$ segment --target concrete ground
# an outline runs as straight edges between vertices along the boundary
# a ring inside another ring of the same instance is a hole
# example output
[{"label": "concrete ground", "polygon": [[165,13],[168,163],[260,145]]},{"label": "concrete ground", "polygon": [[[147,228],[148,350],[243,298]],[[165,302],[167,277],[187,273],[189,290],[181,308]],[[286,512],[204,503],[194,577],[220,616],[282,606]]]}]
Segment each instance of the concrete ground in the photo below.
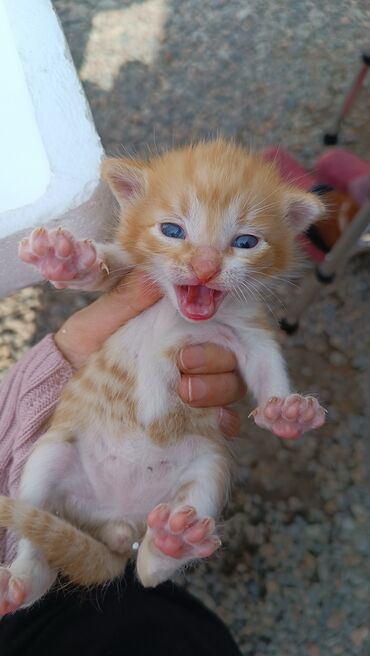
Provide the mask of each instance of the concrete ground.
[{"label": "concrete ground", "polygon": [[[239,442],[240,482],[225,515],[222,550],[208,562],[187,573],[181,580],[228,624],[245,656],[366,656],[370,654],[370,534],[369,445],[370,389],[369,328],[370,254],[354,257],[335,284],[327,287],[306,312],[298,333],[290,339],[280,336],[296,389],[317,394],[329,410],[327,427],[289,447],[248,423],[249,401],[242,405],[243,429]],[[321,134],[330,127],[348,86],[357,71],[360,51],[368,44],[370,9],[367,0],[338,0],[322,4],[314,0],[197,0],[55,0],[54,4],[62,23],[103,141],[108,153],[128,152],[142,154],[154,148],[221,133],[257,147],[277,142],[288,148],[309,168],[321,149]],[[29,288],[0,301],[0,370],[4,371],[35,341],[61,324],[62,319],[87,301],[81,294],[58,293],[44,285]],[[342,132],[342,143],[369,159],[370,129],[369,114],[370,78]],[[279,314],[292,288],[280,289],[273,311]]]}]

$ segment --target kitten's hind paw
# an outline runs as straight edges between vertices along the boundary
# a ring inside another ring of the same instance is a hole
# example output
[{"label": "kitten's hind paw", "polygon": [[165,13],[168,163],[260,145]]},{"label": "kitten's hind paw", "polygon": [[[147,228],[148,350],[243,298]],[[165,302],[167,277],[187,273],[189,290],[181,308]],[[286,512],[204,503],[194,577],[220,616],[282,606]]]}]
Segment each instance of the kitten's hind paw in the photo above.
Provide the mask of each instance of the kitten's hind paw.
[{"label": "kitten's hind paw", "polygon": [[4,567],[0,567],[0,617],[9,613],[16,611],[25,601],[27,594],[25,583],[20,577],[14,576],[11,574],[10,570]]},{"label": "kitten's hind paw", "polygon": [[57,288],[73,287],[77,288],[92,289],[97,280],[105,273],[109,273],[105,264],[98,259],[96,249],[92,241],[88,240],[76,240],[70,232],[62,228],[48,230],[42,227],[33,230],[29,238],[23,239],[19,245],[18,254],[21,260],[34,265],[46,279],[50,281]]},{"label": "kitten's hind paw", "polygon": [[221,542],[215,534],[215,520],[210,517],[199,518],[195,509],[191,506],[185,506],[172,512],[167,504],[160,504],[148,515],[148,526],[151,530],[154,546],[164,554],[176,559],[187,559],[208,557],[220,546]]},{"label": "kitten's hind paw", "polygon": [[254,418],[256,424],[260,427],[269,430],[279,437],[285,439],[296,439],[309,430],[317,428],[324,424],[326,411],[318,402],[314,397],[296,394],[292,394],[285,398],[272,397],[267,403],[257,407],[250,415]]},{"label": "kitten's hind paw", "polygon": [[184,506],[172,512],[169,504],[160,504],[147,516],[148,529],[140,545],[137,560],[137,572],[140,580],[144,587],[153,587],[173,576],[180,567],[195,559],[208,557],[215,552],[221,543],[215,532],[215,521],[210,517],[199,518],[196,509],[191,506]]}]

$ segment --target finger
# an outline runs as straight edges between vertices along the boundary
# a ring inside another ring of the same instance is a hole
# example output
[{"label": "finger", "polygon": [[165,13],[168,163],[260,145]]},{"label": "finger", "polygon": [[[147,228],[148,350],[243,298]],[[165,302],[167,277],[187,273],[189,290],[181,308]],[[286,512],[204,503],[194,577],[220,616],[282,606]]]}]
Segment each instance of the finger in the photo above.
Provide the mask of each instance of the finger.
[{"label": "finger", "polygon": [[98,350],[106,340],[120,327],[126,322],[157,301],[162,295],[159,289],[142,272],[134,271],[126,276],[122,285],[106,293],[94,302],[71,316],[63,325],[54,337],[56,344],[66,359],[76,368],[80,367],[91,353]]},{"label": "finger", "polygon": [[238,413],[228,408],[220,407],[218,413],[218,422],[221,430],[224,436],[228,438],[234,438],[239,434],[241,425],[240,418]]},{"label": "finger", "polygon": [[133,271],[126,276],[123,281],[114,288],[104,294],[92,304],[82,310],[83,316],[90,328],[94,321],[97,320],[97,328],[105,338],[114,332],[122,325],[143,311],[161,298],[162,293],[156,285],[150,280],[146,274],[138,271]]},{"label": "finger", "polygon": [[218,345],[207,343],[205,344],[186,346],[179,351],[177,362],[179,369],[184,373],[190,373],[211,374],[231,372],[235,370],[237,364],[235,356],[232,352]]},{"label": "finger", "polygon": [[178,392],[181,399],[186,403],[194,407],[214,407],[227,405],[239,401],[244,395],[246,390],[243,381],[238,373],[226,373],[224,374],[214,374],[199,376],[190,376],[182,375],[178,388]]}]

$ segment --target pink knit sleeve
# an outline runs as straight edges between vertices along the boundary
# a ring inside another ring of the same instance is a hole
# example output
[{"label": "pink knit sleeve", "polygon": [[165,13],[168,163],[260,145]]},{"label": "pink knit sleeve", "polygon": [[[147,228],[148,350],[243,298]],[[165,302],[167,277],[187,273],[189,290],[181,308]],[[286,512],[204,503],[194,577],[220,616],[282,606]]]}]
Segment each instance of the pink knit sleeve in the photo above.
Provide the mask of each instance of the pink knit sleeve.
[{"label": "pink knit sleeve", "polygon": [[[27,352],[10,370],[3,380],[0,386],[0,494],[12,496],[16,496],[22,470],[30,450],[35,441],[43,432],[45,423],[51,414],[57,403],[63,388],[73,373],[72,367],[64,358],[56,346],[52,335],[48,335],[41,341]],[[0,563],[8,556],[14,545],[14,536],[9,532],[5,539],[0,530]]]}]

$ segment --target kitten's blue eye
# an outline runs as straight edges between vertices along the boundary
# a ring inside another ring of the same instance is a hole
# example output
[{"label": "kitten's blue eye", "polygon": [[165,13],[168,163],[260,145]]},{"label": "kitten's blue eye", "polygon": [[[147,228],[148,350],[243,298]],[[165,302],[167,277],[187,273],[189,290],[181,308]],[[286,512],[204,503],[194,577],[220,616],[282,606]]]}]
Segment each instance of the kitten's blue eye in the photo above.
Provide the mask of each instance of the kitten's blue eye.
[{"label": "kitten's blue eye", "polygon": [[177,224],[173,223],[162,223],[160,227],[161,227],[161,231],[165,236],[176,239],[185,239],[185,232],[183,228]]},{"label": "kitten's blue eye", "polygon": [[254,248],[257,244],[259,240],[258,238],[252,235],[241,235],[236,238],[235,239],[232,243],[232,246],[236,248],[240,248],[247,249]]}]

